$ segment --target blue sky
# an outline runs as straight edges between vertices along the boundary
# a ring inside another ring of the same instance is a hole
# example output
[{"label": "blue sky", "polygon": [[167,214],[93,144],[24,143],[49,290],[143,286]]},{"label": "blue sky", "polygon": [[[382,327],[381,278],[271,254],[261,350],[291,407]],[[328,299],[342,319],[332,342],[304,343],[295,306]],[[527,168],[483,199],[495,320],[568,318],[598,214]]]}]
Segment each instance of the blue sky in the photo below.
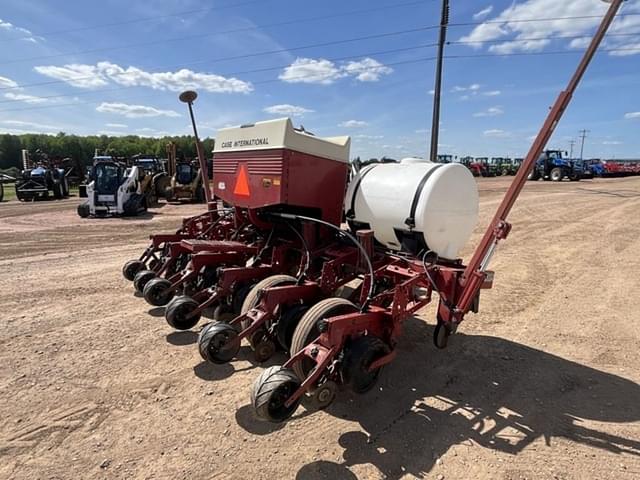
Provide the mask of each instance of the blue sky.
[{"label": "blue sky", "polygon": [[[298,2],[287,0],[152,0],[87,2],[75,0],[5,2],[0,12],[0,132],[161,135],[190,133],[188,118],[176,95],[187,86],[199,90],[196,113],[203,135],[215,136],[216,128],[289,115],[308,130],[323,136],[352,135],[352,156],[427,156],[434,64],[436,30],[425,28],[439,23],[439,1],[381,0]],[[452,25],[447,38],[458,43],[447,46],[444,79],[440,153],[480,156],[523,156],[560,89],[565,85],[580,57],[578,53],[597,24],[598,18],[578,18],[539,22],[519,22],[524,19],[595,16],[603,14],[607,6],[599,0],[452,1],[450,21]],[[617,19],[602,51],[598,54],[549,146],[566,150],[581,129],[589,130],[584,153],[588,157],[640,157],[640,0],[630,0],[623,7],[622,13],[632,14]]]}]

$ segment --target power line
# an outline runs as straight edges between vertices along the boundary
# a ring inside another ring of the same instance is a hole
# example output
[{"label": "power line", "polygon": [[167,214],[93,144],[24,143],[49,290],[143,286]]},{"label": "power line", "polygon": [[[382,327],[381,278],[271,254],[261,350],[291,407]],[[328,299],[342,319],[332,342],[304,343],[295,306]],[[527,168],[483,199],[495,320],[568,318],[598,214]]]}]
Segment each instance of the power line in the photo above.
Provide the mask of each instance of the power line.
[{"label": "power line", "polygon": [[[447,55],[443,58],[450,59],[497,57],[528,56],[567,55],[583,54],[584,52],[579,50],[569,51],[564,50],[562,51],[536,52],[506,53],[504,54],[481,54],[459,55]],[[101,102],[90,101],[86,102],[79,102],[20,108],[14,109],[6,109],[0,110],[0,112],[18,111],[37,110],[51,108],[55,108],[85,104],[103,103]],[[435,57],[423,57],[423,58],[401,61],[385,64],[378,67],[367,67],[368,71],[387,68],[393,66],[412,64],[436,60]],[[633,48],[621,48],[603,49],[598,51],[605,52],[628,51],[636,51],[640,52],[640,46]],[[280,78],[264,80],[252,82],[252,85],[261,85],[283,81]],[[308,78],[316,77],[317,75],[302,75],[291,78],[288,80],[301,80]],[[137,96],[136,99],[155,96],[154,93],[149,95]]]},{"label": "power line", "polygon": [[[242,59],[271,54],[282,53],[320,47],[350,43],[361,41],[388,37],[429,30],[436,27],[427,26],[423,27],[363,36],[340,40],[310,44],[302,46],[265,51],[219,58],[211,60],[203,60],[161,67],[157,67],[150,72],[155,74],[159,70],[170,68],[183,68],[186,66],[205,63],[210,64],[225,61]],[[51,80],[53,81],[38,82],[27,84],[21,84],[10,87],[0,87],[0,90],[10,90],[21,89],[26,87],[46,85],[61,83],[69,83],[65,80]],[[95,78],[95,75],[73,77],[72,81],[85,80]],[[130,72],[120,72],[112,74],[112,76],[118,76],[130,74]]]},{"label": "power line", "polygon": [[[320,20],[343,17],[358,14],[397,8],[407,6],[411,6],[425,3],[421,1],[413,1],[405,3],[390,5],[320,16],[292,20],[223,31],[190,35],[146,42],[133,43],[87,50],[24,58],[1,62],[0,65],[10,64],[76,55],[134,48],[208,37],[249,31],[280,26],[311,22]],[[471,22],[449,24],[450,27],[476,26],[486,24],[502,24],[528,22],[539,22],[597,18],[602,16],[592,15],[594,16],[577,16],[537,18],[503,21]],[[640,16],[640,13],[621,13],[617,17],[630,16]],[[439,28],[439,25],[429,25],[423,29],[432,29]],[[482,43],[485,41],[477,41],[472,43]]]},{"label": "power line", "polygon": [[40,37],[64,34],[110,27],[116,26],[127,25],[162,19],[179,17],[201,13],[223,10],[254,4],[264,3],[272,0],[252,0],[244,2],[229,5],[225,5],[201,9],[191,10],[155,16],[145,17],[115,22],[75,28],[37,33],[0,41],[0,43],[10,42],[25,39],[36,37]]},{"label": "power line", "polygon": [[209,37],[256,30],[280,26],[285,26],[294,24],[311,22],[328,19],[337,18],[383,10],[394,9],[407,6],[411,6],[424,3],[424,1],[417,1],[415,0],[410,2],[356,10],[326,15],[283,21],[274,23],[213,32],[190,35],[146,42],[133,43],[116,46],[92,49],[74,52],[70,52],[17,59],[1,62],[0,65],[12,64],[67,56],[135,48],[138,47],[155,45],[188,40],[192,40]]},{"label": "power line", "polygon": [[[274,54],[342,44],[401,35],[440,28],[436,26],[429,26],[357,37],[352,38],[319,43],[247,54],[224,57],[213,59],[198,60],[186,63],[167,65],[152,69],[149,73],[156,73],[164,69],[179,68],[201,64],[211,64],[226,61],[243,59]],[[63,83],[68,83],[68,80],[51,80],[49,81],[37,82],[9,87],[0,87],[0,91],[22,89],[26,87],[49,85]],[[522,42],[538,40],[575,39],[590,38],[590,35],[575,35],[571,36],[561,36],[526,38],[511,40],[509,42]],[[451,41],[447,44],[468,45],[480,43],[499,43],[505,40],[483,40],[481,41]],[[640,32],[614,33],[607,36],[638,36]],[[93,79],[95,75],[73,77],[72,81],[86,80]],[[111,74],[111,77],[131,74],[125,71]],[[379,54],[374,52],[349,57],[354,57]],[[253,71],[219,75],[237,75],[243,73],[253,73]],[[38,98],[48,98],[59,97],[57,96],[43,97]],[[5,103],[18,100],[10,100],[1,102]],[[74,96],[70,94],[60,96]]]},{"label": "power line", "polygon": [[[326,58],[324,59],[332,62],[348,60],[376,55],[376,56],[409,51],[424,48],[438,46],[437,42],[417,45],[386,50],[371,51],[353,55]],[[32,96],[33,99],[44,99],[71,97],[118,91],[142,86],[144,85],[133,85],[107,89],[101,89],[81,92],[77,92],[69,94],[60,94],[41,96]],[[281,65],[248,70],[221,73],[220,76],[229,77],[239,75],[284,69],[290,66],[290,64],[285,65]],[[0,104],[5,103],[14,103],[24,101],[13,99],[11,100],[0,100]]]}]

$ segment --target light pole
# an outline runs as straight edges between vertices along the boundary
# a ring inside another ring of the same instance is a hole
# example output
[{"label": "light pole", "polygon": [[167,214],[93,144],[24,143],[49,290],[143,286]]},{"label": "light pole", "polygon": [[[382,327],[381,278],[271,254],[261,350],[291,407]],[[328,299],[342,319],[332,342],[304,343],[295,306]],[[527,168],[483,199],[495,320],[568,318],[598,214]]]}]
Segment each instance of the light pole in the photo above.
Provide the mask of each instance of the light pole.
[{"label": "light pole", "polygon": [[187,103],[194,133],[197,153],[201,171],[204,189],[205,199],[208,206],[211,200],[208,171],[202,145],[199,139],[192,106],[197,96],[197,92],[190,90],[182,92],[179,96],[179,100],[184,103]]}]

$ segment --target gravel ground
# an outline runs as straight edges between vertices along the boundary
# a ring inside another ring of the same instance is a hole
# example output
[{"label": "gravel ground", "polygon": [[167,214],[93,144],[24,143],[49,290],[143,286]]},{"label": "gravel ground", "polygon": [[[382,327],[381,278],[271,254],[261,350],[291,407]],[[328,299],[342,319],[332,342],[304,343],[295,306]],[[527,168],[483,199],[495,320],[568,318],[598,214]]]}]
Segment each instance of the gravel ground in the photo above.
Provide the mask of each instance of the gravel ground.
[{"label": "gravel ground", "polygon": [[[82,220],[74,212],[79,199],[28,204],[12,201],[0,203],[0,379],[0,478],[281,479],[534,479],[640,479],[640,177],[561,183],[529,183],[510,217],[514,227],[509,239],[501,244],[492,264],[496,277],[493,290],[483,292],[480,314],[469,315],[446,351],[436,351],[431,342],[435,314],[431,306],[407,323],[397,360],[383,371],[378,388],[361,397],[343,391],[327,411],[315,412],[301,408],[287,425],[269,425],[254,419],[249,404],[249,387],[264,366],[254,364],[246,346],[238,360],[227,366],[203,365],[195,345],[197,332],[172,332],[158,311],[133,295],[132,285],[121,277],[121,264],[141,253],[149,233],[176,230],[182,217],[196,213],[203,207],[167,205],[137,219]],[[509,178],[481,179],[481,223],[464,253],[467,259],[508,186]],[[268,364],[283,362],[280,356]]]}]

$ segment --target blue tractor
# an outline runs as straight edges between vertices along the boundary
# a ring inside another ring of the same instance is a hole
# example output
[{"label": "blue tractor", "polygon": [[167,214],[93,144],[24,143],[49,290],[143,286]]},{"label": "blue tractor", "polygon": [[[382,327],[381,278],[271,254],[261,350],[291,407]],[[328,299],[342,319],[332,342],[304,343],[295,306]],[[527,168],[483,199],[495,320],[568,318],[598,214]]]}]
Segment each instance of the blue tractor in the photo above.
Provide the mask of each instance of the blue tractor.
[{"label": "blue tractor", "polygon": [[533,181],[541,179],[555,181],[559,182],[566,178],[572,181],[579,181],[583,175],[583,169],[580,163],[574,160],[566,158],[566,152],[558,150],[546,150],[540,156],[535,166],[529,174],[527,179]]}]

